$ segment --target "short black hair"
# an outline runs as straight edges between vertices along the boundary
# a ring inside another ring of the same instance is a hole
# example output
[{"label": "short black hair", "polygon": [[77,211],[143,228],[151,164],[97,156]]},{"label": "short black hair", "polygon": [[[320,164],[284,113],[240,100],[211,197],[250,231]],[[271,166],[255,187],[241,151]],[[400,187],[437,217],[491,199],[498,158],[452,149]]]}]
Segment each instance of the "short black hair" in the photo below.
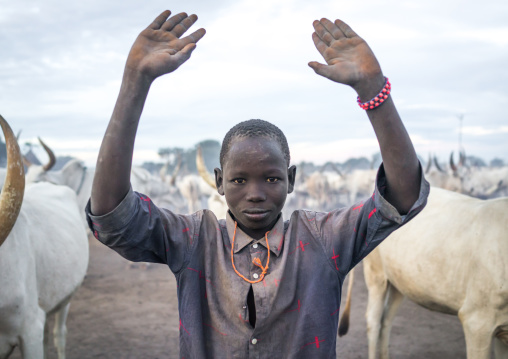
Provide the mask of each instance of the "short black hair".
[{"label": "short black hair", "polygon": [[279,144],[283,152],[288,168],[290,163],[290,152],[286,137],[282,131],[276,126],[269,122],[259,119],[252,119],[238,123],[227,132],[222,143],[220,154],[220,164],[222,169],[224,163],[225,157],[231,146],[232,140],[236,137],[267,137],[276,140]]}]

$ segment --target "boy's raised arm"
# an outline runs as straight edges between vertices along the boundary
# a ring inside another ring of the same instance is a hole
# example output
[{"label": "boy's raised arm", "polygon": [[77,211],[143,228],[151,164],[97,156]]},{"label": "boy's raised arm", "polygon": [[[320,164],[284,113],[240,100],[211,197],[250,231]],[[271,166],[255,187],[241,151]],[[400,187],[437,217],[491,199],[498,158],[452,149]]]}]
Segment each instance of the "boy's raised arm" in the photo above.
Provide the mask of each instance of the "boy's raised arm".
[{"label": "boy's raised arm", "polygon": [[[333,81],[351,86],[356,91],[362,103],[368,101],[375,97],[383,88],[385,81],[380,65],[367,43],[361,38],[346,24],[340,20],[332,22],[327,19],[322,19],[313,23],[315,31],[312,35],[314,44],[325,60],[327,65],[312,61],[308,64],[316,73]],[[385,197],[400,213],[404,214],[408,212],[418,197],[420,184],[420,168],[414,148],[390,96],[381,105],[367,112],[379,142],[387,180],[387,186]]]},{"label": "boy's raised arm", "polygon": [[135,41],[129,53],[125,67],[119,95],[99,152],[91,196],[91,212],[95,215],[102,215],[111,211],[120,203],[127,193],[130,187],[130,175],[135,137],[138,124],[149,89],[153,81],[158,77],[171,72],[175,70],[189,58],[197,43],[205,34],[205,29],[199,29],[186,37],[180,38],[197,20],[197,16],[181,13],[168,18],[171,12],[167,10],[160,14],[146,29],[141,32]]}]

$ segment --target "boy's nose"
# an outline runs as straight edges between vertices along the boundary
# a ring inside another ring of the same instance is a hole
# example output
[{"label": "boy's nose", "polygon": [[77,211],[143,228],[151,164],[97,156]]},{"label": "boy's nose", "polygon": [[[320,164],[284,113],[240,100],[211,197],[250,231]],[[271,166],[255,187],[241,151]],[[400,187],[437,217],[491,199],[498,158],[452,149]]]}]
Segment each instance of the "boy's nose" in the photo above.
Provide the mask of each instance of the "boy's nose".
[{"label": "boy's nose", "polygon": [[251,183],[248,188],[248,190],[246,198],[248,201],[258,202],[266,200],[266,195],[262,189],[262,186],[260,185],[255,184]]}]

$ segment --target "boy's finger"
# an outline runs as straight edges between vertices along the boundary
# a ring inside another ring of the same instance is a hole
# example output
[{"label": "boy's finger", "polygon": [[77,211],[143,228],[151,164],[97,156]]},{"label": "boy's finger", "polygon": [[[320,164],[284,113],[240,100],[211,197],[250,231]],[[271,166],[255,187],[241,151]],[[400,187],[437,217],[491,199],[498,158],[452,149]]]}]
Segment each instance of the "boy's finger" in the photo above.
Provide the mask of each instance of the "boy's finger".
[{"label": "boy's finger", "polygon": [[187,14],[185,12],[181,12],[181,13],[175,15],[170,18],[161,26],[161,30],[170,31],[179,23],[186,18],[187,18]]},{"label": "boy's finger", "polygon": [[326,49],[327,49],[328,45],[320,39],[318,35],[315,33],[313,33],[312,36],[313,41],[315,45],[315,46],[320,53],[323,54]]},{"label": "boy's finger", "polygon": [[333,23],[344,33],[345,36],[349,38],[354,37],[358,36],[357,35],[351,28],[351,27],[344,22],[338,19]]},{"label": "boy's finger", "polygon": [[193,15],[190,16],[185,18],[176,25],[174,27],[171,31],[175,36],[179,38],[180,37],[197,21],[197,16],[193,14]]},{"label": "boy's finger", "polygon": [[315,20],[313,23],[314,28],[317,35],[328,47],[334,39],[332,35],[319,21]]},{"label": "boy's finger", "polygon": [[320,22],[327,31],[330,32],[334,39],[338,39],[337,40],[346,36],[341,29],[332,22],[325,18],[321,18]]},{"label": "boy's finger", "polygon": [[182,49],[181,51],[188,45],[194,43],[194,44],[198,42],[206,33],[205,29],[202,28],[195,31],[191,34],[181,39],[181,45]]},{"label": "boy's finger", "polygon": [[327,78],[330,78],[331,74],[330,75],[330,70],[329,66],[325,65],[315,61],[313,61],[308,63],[309,67],[311,67],[314,71],[317,74]]},{"label": "boy's finger", "polygon": [[155,19],[148,27],[154,30],[160,29],[161,27],[165,22],[168,17],[171,13],[169,10],[166,10],[163,12],[158,16]]},{"label": "boy's finger", "polygon": [[191,54],[194,50],[196,48],[196,44],[195,43],[191,43],[187,45],[180,51],[178,51],[178,53],[174,55],[174,57],[177,61],[178,65],[178,67],[190,58]]}]

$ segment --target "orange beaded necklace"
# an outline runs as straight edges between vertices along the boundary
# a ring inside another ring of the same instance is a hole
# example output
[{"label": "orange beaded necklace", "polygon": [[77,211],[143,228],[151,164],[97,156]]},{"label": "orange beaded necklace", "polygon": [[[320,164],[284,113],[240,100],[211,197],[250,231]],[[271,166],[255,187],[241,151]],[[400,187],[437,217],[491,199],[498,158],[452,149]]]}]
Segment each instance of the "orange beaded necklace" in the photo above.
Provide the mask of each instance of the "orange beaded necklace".
[{"label": "orange beaded necklace", "polygon": [[266,265],[267,266],[263,266],[260,258],[256,257],[253,259],[252,263],[262,269],[262,272],[259,279],[253,281],[248,279],[240,273],[236,268],[234,262],[234,243],[236,235],[237,223],[235,220],[235,225],[234,232],[232,240],[231,249],[231,260],[233,268],[237,275],[239,276],[247,282],[253,284],[257,283],[263,280],[269,266],[270,256],[270,249],[267,236],[269,231],[265,233],[265,237],[268,254]]}]

